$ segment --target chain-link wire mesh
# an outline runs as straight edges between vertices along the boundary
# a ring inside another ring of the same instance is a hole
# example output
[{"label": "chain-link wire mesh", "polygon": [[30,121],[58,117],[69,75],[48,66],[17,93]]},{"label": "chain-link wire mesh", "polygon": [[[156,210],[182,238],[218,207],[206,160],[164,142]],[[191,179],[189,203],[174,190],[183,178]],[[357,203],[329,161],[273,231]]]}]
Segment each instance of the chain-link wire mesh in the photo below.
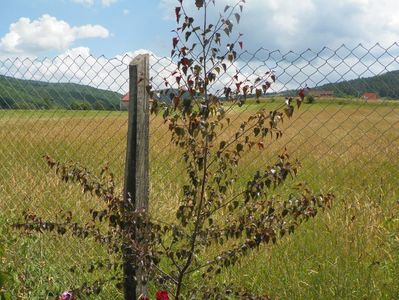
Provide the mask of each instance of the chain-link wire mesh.
[{"label": "chain-link wire mesh", "polygon": [[[89,196],[82,194],[79,187],[60,182],[48,168],[42,157],[47,154],[58,160],[77,162],[96,173],[107,163],[114,174],[120,187],[122,183],[126,148],[128,88],[128,65],[133,57],[125,56],[112,58],[72,55],[41,60],[26,58],[0,60],[0,208],[7,239],[12,241],[7,247],[5,264],[17,273],[12,291],[16,297],[45,299],[51,290],[60,290],[65,286],[72,287],[91,279],[90,273],[84,272],[77,274],[68,271],[74,266],[84,267],[86,261],[98,261],[107,254],[92,241],[78,241],[71,238],[67,242],[58,235],[25,236],[11,230],[7,226],[21,218],[23,211],[30,210],[47,219],[53,219],[61,211],[72,211],[77,219],[86,220],[90,208],[99,204]],[[336,49],[324,48],[319,51],[307,50],[301,53],[263,50],[243,52],[212,85],[211,92],[218,93],[239,71],[241,80],[252,79],[271,70],[278,76],[268,94],[258,102],[250,97],[242,107],[233,107],[228,110],[232,128],[260,108],[273,109],[282,105],[286,96],[296,96],[299,88],[309,87],[305,102],[283,126],[284,134],[280,140],[266,140],[264,150],[252,150],[244,159],[245,173],[270,164],[276,155],[285,149],[303,164],[299,178],[323,189],[360,189],[379,184],[382,189],[390,189],[394,178],[398,178],[399,147],[399,43],[384,48],[378,44],[372,47],[359,46],[351,48],[344,45]],[[181,168],[180,156],[170,141],[170,136],[161,116],[152,114],[150,122],[150,207],[156,213],[173,213],[173,206],[164,203],[174,203],[178,197]],[[155,92],[173,88],[173,73],[177,67],[173,60],[150,55],[151,82]],[[110,286],[103,299],[117,298],[121,294]],[[232,131],[227,127],[222,134],[229,135]]]}]

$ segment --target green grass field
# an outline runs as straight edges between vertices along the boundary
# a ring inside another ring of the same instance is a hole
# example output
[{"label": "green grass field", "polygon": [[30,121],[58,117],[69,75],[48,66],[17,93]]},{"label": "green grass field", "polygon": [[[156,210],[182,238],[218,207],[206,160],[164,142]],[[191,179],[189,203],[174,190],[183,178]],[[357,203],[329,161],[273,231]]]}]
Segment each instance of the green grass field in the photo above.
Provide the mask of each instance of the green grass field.
[{"label": "green grass field", "polygon": [[[266,140],[264,151],[253,150],[244,157],[240,171],[243,181],[255,170],[274,162],[276,155],[286,148],[291,155],[299,159],[302,165],[298,177],[278,192],[284,196],[296,182],[306,182],[315,191],[333,191],[337,197],[333,208],[305,224],[293,235],[272,246],[263,247],[233,268],[220,274],[215,280],[224,283],[233,282],[260,294],[267,294],[276,299],[399,299],[399,105],[395,102],[366,103],[358,101],[317,99],[315,104],[304,104],[290,120],[286,119],[283,124],[284,134],[278,141]],[[127,112],[65,111],[0,111],[0,238],[5,252],[1,260],[3,269],[12,275],[7,285],[14,299],[54,299],[55,295],[48,291],[60,291],[77,286],[84,281],[91,281],[97,275],[84,272],[70,273],[69,269],[74,266],[85,266],[86,262],[100,259],[108,254],[92,241],[52,235],[24,235],[9,228],[9,224],[18,220],[25,209],[52,220],[60,210],[72,210],[77,219],[85,220],[91,207],[98,205],[96,200],[82,194],[78,186],[60,182],[47,167],[41,156],[47,154],[58,160],[79,162],[93,171],[99,171],[107,162],[122,186],[126,141]],[[150,161],[150,206],[153,216],[167,220],[172,219],[179,195],[182,165],[161,117],[151,116]],[[231,126],[222,133],[226,136],[232,134],[234,126],[260,108],[271,109],[281,105],[281,99],[271,102],[249,103],[240,108],[230,109]],[[106,286],[103,294],[92,299],[122,299],[122,294],[110,284]]]}]

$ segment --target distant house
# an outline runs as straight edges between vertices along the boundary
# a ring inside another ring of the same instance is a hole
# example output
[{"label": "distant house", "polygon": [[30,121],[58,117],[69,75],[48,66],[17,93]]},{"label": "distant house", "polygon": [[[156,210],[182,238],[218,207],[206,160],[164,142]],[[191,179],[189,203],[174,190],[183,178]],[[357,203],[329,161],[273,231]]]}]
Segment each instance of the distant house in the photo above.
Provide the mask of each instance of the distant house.
[{"label": "distant house", "polygon": [[310,90],[309,93],[309,95],[311,95],[315,97],[333,97],[334,95],[334,91],[322,90]]},{"label": "distant house", "polygon": [[[179,91],[175,89],[171,88],[168,89],[158,90],[154,92],[154,94],[153,98],[160,102],[170,103],[172,100],[174,96],[178,95]],[[120,102],[120,110],[128,110],[129,104],[129,93],[127,93],[121,97]],[[189,93],[188,92],[184,92],[182,96],[182,100],[191,98]]]},{"label": "distant house", "polygon": [[120,108],[121,112],[123,110],[128,110],[129,102],[129,93],[127,93],[121,97],[120,102]]},{"label": "distant house", "polygon": [[377,100],[379,98],[377,93],[369,92],[365,93],[362,96],[363,99],[367,101],[372,100]]}]

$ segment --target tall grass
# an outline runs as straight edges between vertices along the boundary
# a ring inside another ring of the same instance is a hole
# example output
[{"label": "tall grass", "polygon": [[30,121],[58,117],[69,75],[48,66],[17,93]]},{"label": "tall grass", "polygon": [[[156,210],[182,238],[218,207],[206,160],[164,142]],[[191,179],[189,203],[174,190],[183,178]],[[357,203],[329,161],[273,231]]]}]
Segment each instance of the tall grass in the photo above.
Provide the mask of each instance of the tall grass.
[{"label": "tall grass", "polygon": [[[322,214],[276,245],[263,247],[232,269],[214,279],[219,282],[232,282],[262,294],[281,299],[399,299],[399,203],[398,169],[399,161],[399,105],[342,104],[324,101],[309,105],[305,105],[295,114],[293,119],[284,121],[284,136],[277,141],[265,141],[265,151],[253,150],[243,159],[243,168],[238,170],[242,183],[254,171],[274,162],[276,154],[285,149],[303,163],[299,175],[291,184],[306,182],[313,190],[332,191],[338,196],[333,209]],[[78,162],[96,172],[107,162],[122,186],[127,114],[114,112],[2,111],[0,115],[0,213],[7,225],[3,225],[5,256],[3,264],[14,273],[11,289],[14,299],[54,299],[53,291],[61,291],[95,279],[96,275],[86,272],[70,273],[73,266],[84,267],[108,254],[91,240],[82,241],[68,236],[64,238],[54,235],[22,235],[8,226],[19,219],[23,211],[29,209],[46,218],[52,219],[60,210],[71,210],[77,220],[87,220],[90,207],[102,205],[89,196],[83,196],[78,186],[62,183],[47,168],[41,156],[48,154],[59,160]],[[150,200],[151,212],[157,219],[172,221],[181,186],[183,166],[176,150],[173,146],[161,117],[152,117],[150,147],[151,177]],[[232,127],[261,107],[269,109],[282,103],[278,100],[272,103],[262,104],[251,103],[230,113]],[[92,299],[122,299],[122,293],[109,284],[102,295]],[[291,191],[287,188],[275,192],[284,196]],[[228,127],[222,134],[227,136],[234,131]]]}]

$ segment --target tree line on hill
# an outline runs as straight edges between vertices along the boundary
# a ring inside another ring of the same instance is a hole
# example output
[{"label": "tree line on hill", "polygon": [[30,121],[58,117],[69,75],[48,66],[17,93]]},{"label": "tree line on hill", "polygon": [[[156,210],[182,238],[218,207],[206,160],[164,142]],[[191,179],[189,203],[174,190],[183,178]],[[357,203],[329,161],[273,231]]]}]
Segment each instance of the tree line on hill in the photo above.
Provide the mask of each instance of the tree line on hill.
[{"label": "tree line on hill", "polygon": [[[122,95],[116,92],[110,91],[73,83],[52,83],[30,80],[24,80],[6,76],[0,75],[0,109],[54,109],[58,108],[74,110],[120,110],[120,100]],[[333,91],[335,97],[358,97],[367,92],[372,92],[377,93],[380,97],[384,97],[394,99],[399,99],[399,70],[371,77],[355,79],[336,83],[331,83],[315,87],[314,89]],[[166,94],[163,98],[168,98]],[[166,99],[167,103],[171,99]],[[285,93],[289,94],[290,90]]]},{"label": "tree line on hill", "polygon": [[334,96],[339,97],[361,97],[365,93],[370,92],[377,93],[379,97],[395,99],[399,99],[399,71],[392,71],[383,74],[371,77],[366,78],[362,78],[334,83],[327,84],[314,88],[320,90],[328,90],[334,92]]},{"label": "tree line on hill", "polygon": [[111,91],[104,90],[88,86],[71,83],[51,83],[38,81],[18,79],[0,75],[0,109],[54,109],[58,108],[76,110],[119,110],[119,106],[121,94]]}]

